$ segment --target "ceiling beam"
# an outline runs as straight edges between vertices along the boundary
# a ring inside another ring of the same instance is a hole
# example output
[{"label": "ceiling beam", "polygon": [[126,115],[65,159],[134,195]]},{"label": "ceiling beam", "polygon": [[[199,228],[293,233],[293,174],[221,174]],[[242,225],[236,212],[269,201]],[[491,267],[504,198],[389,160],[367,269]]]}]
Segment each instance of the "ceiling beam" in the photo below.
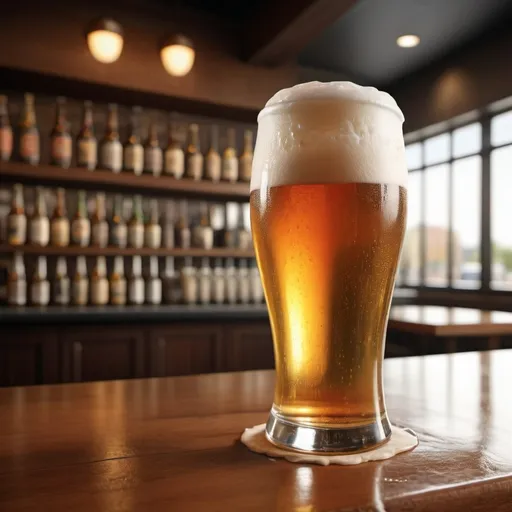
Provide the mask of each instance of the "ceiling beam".
[{"label": "ceiling beam", "polygon": [[278,65],[294,59],[305,46],[325,29],[337,20],[356,4],[357,0],[266,0],[260,9],[249,21],[245,29],[245,58],[251,63],[261,65]]}]

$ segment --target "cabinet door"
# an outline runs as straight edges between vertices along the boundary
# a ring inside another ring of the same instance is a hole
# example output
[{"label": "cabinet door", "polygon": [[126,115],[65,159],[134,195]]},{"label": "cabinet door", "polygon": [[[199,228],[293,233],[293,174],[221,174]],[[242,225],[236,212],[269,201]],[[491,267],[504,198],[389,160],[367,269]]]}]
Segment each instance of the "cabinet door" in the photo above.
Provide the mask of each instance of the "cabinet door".
[{"label": "cabinet door", "polygon": [[135,378],[144,376],[144,343],[142,329],[123,327],[122,328],[103,326],[96,328],[78,328],[64,332],[61,349],[62,355],[62,377],[64,382],[73,382]]},{"label": "cabinet door", "polygon": [[222,329],[218,326],[207,324],[192,326],[174,324],[166,327],[157,327],[152,330],[149,346],[149,376],[164,376],[185,375],[215,372],[218,368],[218,352],[222,334]]}]

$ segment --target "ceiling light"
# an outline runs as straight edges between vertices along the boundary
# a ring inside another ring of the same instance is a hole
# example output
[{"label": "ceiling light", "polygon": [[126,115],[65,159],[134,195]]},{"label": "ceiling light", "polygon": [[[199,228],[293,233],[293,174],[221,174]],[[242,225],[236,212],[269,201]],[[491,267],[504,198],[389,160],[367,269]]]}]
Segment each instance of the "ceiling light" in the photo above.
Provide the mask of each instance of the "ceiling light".
[{"label": "ceiling light", "polygon": [[113,20],[104,18],[96,21],[92,24],[87,34],[87,40],[89,49],[94,58],[100,62],[105,63],[110,63],[114,62],[120,57],[123,47],[123,39],[122,28],[120,24]]},{"label": "ceiling light", "polygon": [[191,40],[182,35],[174,35],[165,42],[161,49],[160,54],[163,66],[170,75],[181,77],[186,75],[190,71],[193,66],[195,58],[195,51]]},{"label": "ceiling light", "polygon": [[396,42],[398,46],[402,47],[403,48],[411,48],[415,47],[420,44],[420,40],[419,36],[411,34],[407,34],[409,35],[403,35],[397,38]]}]

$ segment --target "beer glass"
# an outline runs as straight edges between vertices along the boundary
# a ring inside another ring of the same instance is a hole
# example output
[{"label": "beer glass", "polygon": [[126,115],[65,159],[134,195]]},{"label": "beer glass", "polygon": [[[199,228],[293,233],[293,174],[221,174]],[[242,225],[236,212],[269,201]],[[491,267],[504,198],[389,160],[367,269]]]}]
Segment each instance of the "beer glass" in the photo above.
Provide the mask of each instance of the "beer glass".
[{"label": "beer glass", "polygon": [[336,453],[368,450],[387,441],[391,432],[382,390],[382,366],[388,315],[406,222],[407,172],[402,131],[403,116],[395,101],[388,94],[346,82],[303,84],[278,92],[259,114],[257,139],[253,163],[250,200],[252,232],[271,322],[276,366],[276,379],[274,401],[266,427],[266,434],[271,443],[302,452]]}]

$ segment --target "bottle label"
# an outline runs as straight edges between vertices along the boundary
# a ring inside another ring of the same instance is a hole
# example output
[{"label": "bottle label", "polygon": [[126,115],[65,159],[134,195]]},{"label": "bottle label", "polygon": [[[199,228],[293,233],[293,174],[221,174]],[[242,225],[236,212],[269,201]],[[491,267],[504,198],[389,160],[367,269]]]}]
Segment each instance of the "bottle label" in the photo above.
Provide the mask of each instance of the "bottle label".
[{"label": "bottle label", "polygon": [[236,156],[232,156],[228,157],[225,157],[222,162],[222,178],[228,181],[233,182],[237,181],[238,177],[238,162]]},{"label": "bottle label", "polygon": [[146,247],[155,249],[161,246],[162,235],[162,231],[160,225],[148,225],[144,231],[145,235],[145,243]]},{"label": "bottle label", "polygon": [[[79,218],[73,220],[71,228],[71,236],[73,244],[78,245],[83,247],[89,245],[90,241],[90,234],[91,230],[90,228],[90,224],[89,219]],[[52,232],[52,241],[53,239],[53,230]]]},{"label": "bottle label", "polygon": [[240,176],[242,180],[246,182],[250,182],[252,173],[252,168],[253,154],[243,154],[240,158]]},{"label": "bottle label", "polygon": [[144,244],[144,225],[140,224],[129,225],[128,233],[129,245],[135,248],[142,248]]},{"label": "bottle label", "polygon": [[213,181],[219,181],[221,177],[221,160],[220,155],[214,153],[212,154],[208,154],[206,158],[205,169],[206,177]]},{"label": "bottle label", "polygon": [[109,289],[108,282],[106,278],[99,278],[91,281],[91,303],[94,305],[105,305],[108,303],[109,295]]},{"label": "bottle label", "polygon": [[31,300],[32,304],[40,306],[45,306],[49,304],[50,296],[50,283],[46,280],[41,281],[37,281],[32,283],[31,290]]},{"label": "bottle label", "polygon": [[195,180],[199,180],[202,178],[203,170],[203,156],[199,153],[195,153],[188,156],[187,163],[187,176]]},{"label": "bottle label", "polygon": [[144,158],[144,153],[143,148],[141,144],[137,144],[133,145],[125,146],[124,153],[124,165],[125,169],[132,171],[137,175],[141,174],[143,170]]},{"label": "bottle label", "polygon": [[38,217],[31,220],[30,225],[30,240],[32,244],[38,245],[43,247],[48,245],[50,236],[50,230],[49,219],[46,217]]},{"label": "bottle label", "polygon": [[156,305],[161,304],[162,296],[162,283],[160,279],[156,278],[153,278],[146,281],[146,302],[150,304]]},{"label": "bottle label", "polygon": [[15,281],[8,281],[8,302],[10,305],[23,306],[26,304],[27,300],[26,279],[18,279]]},{"label": "bottle label", "polygon": [[111,237],[111,242],[113,246],[121,248],[125,248],[127,244],[127,227],[125,223],[121,224],[115,224],[112,226]]},{"label": "bottle label", "polygon": [[126,304],[127,294],[127,286],[126,279],[118,279],[111,282],[110,292],[111,294],[111,303],[114,305],[122,305]]},{"label": "bottle label", "polygon": [[54,291],[54,303],[61,305],[67,305],[70,300],[70,281],[68,277],[61,277],[55,279],[54,286],[55,286]]},{"label": "bottle label", "polygon": [[128,290],[129,298],[129,302],[133,304],[139,305],[144,303],[144,282],[142,278],[137,278],[130,280]]},{"label": "bottle label", "polygon": [[144,159],[145,161],[144,166],[146,171],[152,173],[157,176],[161,174],[162,170],[163,161],[162,152],[161,148],[155,148],[146,148],[144,152]]},{"label": "bottle label", "polygon": [[25,214],[12,214],[8,216],[7,229],[7,237],[9,245],[21,245],[25,244],[26,240],[26,226],[27,222]]},{"label": "bottle label", "polygon": [[172,175],[177,179],[179,179],[183,176],[184,172],[184,154],[182,149],[178,148],[168,148],[165,153],[165,172]]},{"label": "bottle label", "polygon": [[51,237],[52,245],[61,246],[69,246],[70,232],[69,222],[67,218],[58,218],[53,220],[51,224]]},{"label": "bottle label", "polygon": [[77,305],[86,305],[88,301],[88,280],[85,278],[81,278],[74,281],[72,290],[73,298],[73,303]]},{"label": "bottle label", "polygon": [[123,149],[121,143],[118,141],[107,141],[102,145],[101,152],[101,166],[106,169],[111,170],[116,173],[121,171],[122,167],[122,163]]},{"label": "bottle label", "polygon": [[4,161],[8,161],[12,153],[13,141],[12,130],[10,126],[5,127],[0,127],[0,159]]},{"label": "bottle label", "polygon": [[23,160],[32,163],[36,164],[39,162],[40,154],[40,147],[39,134],[36,132],[28,132],[21,135],[20,142],[20,154]]},{"label": "bottle label", "polygon": [[72,151],[72,140],[70,134],[61,134],[53,137],[51,141],[51,156],[53,161],[63,166],[69,166],[71,161]]},{"label": "bottle label", "polygon": [[82,139],[78,141],[77,150],[77,162],[78,166],[85,167],[91,170],[96,168],[97,162],[97,141],[94,139]]},{"label": "bottle label", "polygon": [[92,227],[92,245],[99,247],[106,247],[108,244],[108,223],[105,221],[99,221],[101,222],[94,223]]}]

